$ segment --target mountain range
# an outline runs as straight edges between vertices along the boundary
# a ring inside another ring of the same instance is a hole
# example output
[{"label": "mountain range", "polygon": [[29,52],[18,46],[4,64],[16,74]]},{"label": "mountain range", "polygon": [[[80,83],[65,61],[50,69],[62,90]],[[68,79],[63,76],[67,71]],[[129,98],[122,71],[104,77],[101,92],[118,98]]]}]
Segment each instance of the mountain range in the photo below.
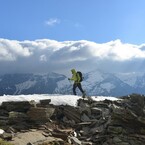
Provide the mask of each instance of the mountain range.
[{"label": "mountain range", "polygon": [[[67,80],[69,79],[64,75],[51,72],[53,73],[43,74],[7,74],[0,76],[0,96],[5,95],[10,95],[29,94],[72,94],[72,88],[73,82]],[[82,85],[83,88],[86,92],[87,96],[115,96],[117,97],[126,95],[134,93],[145,94],[145,74],[143,73],[114,73],[116,74],[111,73],[107,73],[99,70],[95,70],[88,73],[83,74],[84,78]],[[81,95],[79,91],[78,90],[78,95]]]}]

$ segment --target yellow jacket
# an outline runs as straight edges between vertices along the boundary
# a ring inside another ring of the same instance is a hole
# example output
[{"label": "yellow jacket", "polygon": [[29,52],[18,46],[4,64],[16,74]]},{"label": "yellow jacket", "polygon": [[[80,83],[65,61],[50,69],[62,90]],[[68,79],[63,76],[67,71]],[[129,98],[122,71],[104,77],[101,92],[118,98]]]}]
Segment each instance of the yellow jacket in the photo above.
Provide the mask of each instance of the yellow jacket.
[{"label": "yellow jacket", "polygon": [[69,79],[72,80],[77,83],[81,82],[80,81],[80,77],[77,73],[75,69],[73,69],[71,70],[72,74],[72,78]]}]

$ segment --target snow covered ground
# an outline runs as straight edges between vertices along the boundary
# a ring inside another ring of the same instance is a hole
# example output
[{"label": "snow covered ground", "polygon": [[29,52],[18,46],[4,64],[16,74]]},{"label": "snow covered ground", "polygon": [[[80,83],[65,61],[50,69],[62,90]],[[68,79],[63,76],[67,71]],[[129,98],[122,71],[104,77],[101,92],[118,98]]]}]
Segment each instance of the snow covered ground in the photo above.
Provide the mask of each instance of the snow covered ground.
[{"label": "snow covered ground", "polygon": [[[0,96],[0,105],[2,102],[13,101],[27,101],[36,100],[34,101],[38,103],[40,100],[51,99],[51,104],[58,105],[64,105],[68,104],[66,105],[76,106],[77,104],[77,100],[81,98],[81,96],[67,95],[51,94],[52,95],[48,94],[35,94],[31,95],[8,95]],[[107,99],[110,100],[118,100],[118,98],[113,97],[97,96],[92,96],[91,98],[94,100],[98,101]]]}]

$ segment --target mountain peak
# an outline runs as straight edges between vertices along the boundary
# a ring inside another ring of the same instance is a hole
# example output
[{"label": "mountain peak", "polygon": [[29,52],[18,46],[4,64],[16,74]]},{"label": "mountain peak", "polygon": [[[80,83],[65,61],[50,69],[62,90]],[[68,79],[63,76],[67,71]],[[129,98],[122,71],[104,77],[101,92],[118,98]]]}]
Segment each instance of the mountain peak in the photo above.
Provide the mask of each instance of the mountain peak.
[{"label": "mountain peak", "polygon": [[[72,84],[74,83],[70,83],[65,75],[60,74],[53,72],[48,72],[50,73],[42,74],[7,74],[0,77],[0,95],[7,94],[11,95],[14,94],[53,94],[57,93],[64,94],[72,94]],[[133,93],[145,94],[145,75],[140,73],[139,74],[135,73],[127,73],[123,74],[117,73],[115,74],[103,72],[102,70],[97,70],[97,69],[87,73],[83,73],[84,79],[82,83],[82,88],[86,91],[87,95],[96,96],[100,95],[107,96],[122,96]],[[78,94],[80,94],[79,91]]]}]

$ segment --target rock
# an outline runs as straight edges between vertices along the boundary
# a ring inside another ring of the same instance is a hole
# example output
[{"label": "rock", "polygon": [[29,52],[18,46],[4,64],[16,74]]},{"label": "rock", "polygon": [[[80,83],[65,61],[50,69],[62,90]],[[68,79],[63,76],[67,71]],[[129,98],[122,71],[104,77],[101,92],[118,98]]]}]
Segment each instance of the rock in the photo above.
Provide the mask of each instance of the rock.
[{"label": "rock", "polygon": [[22,112],[26,112],[30,109],[31,105],[28,101],[18,101],[16,102],[4,102],[1,104],[1,108],[2,108],[8,111],[8,112],[13,111]]},{"label": "rock", "polygon": [[109,107],[107,103],[101,102],[98,102],[94,103],[92,107],[103,108],[109,109]]},{"label": "rock", "polygon": [[33,132],[35,131],[31,132],[32,131],[28,132],[16,134],[12,141],[8,141],[11,143],[15,145],[26,145],[32,143],[30,144],[36,145],[40,145],[46,142],[48,143],[54,141],[61,141],[63,140],[52,137],[46,137],[43,135],[43,131],[37,131]]},{"label": "rock", "polygon": [[[132,94],[124,97],[122,99],[114,101],[107,100],[101,101],[88,100],[87,98],[78,100],[78,106],[76,107],[65,105],[57,106],[50,104],[50,100],[42,101],[34,107],[30,106],[23,109],[24,106],[19,108],[17,102],[17,106],[14,106],[15,102],[9,103],[4,103],[2,107],[0,107],[0,111],[4,111],[0,115],[0,123],[1,127],[6,133],[10,133],[11,135],[15,135],[13,143],[17,145],[25,145],[29,144],[36,145],[45,145],[43,144],[51,145],[55,144],[62,145],[67,145],[67,139],[69,138],[70,144],[81,145],[96,145],[94,144],[103,145],[144,145],[145,143],[145,99],[143,95],[136,94]],[[7,137],[4,139],[11,139],[11,137]],[[24,104],[20,102],[21,105]],[[5,111],[3,110],[8,109]]]},{"label": "rock", "polygon": [[27,145],[34,145],[32,143],[28,142]]},{"label": "rock", "polygon": [[91,120],[90,122],[83,122],[77,124],[79,125],[91,125],[92,124]]},{"label": "rock", "polygon": [[137,94],[134,94],[130,95],[130,101],[135,104],[136,104],[142,108],[144,107],[145,103],[145,96]]},{"label": "rock", "polygon": [[86,121],[90,121],[90,119],[84,112],[82,116],[81,114],[81,121],[88,122]]},{"label": "rock", "polygon": [[0,118],[0,126],[6,126],[7,125],[9,121],[8,122],[8,117],[3,117],[5,118],[1,117]]},{"label": "rock", "polygon": [[81,141],[77,138],[75,137],[69,137],[70,143],[76,145],[82,145]]},{"label": "rock", "polygon": [[19,123],[24,124],[21,122],[24,122],[28,120],[28,117],[25,113],[21,112],[16,112],[13,111],[9,112],[9,117],[8,124],[15,124]]},{"label": "rock", "polygon": [[8,133],[13,133],[13,134],[17,132],[13,127],[8,127],[6,131]]},{"label": "rock", "polygon": [[7,117],[8,115],[8,111],[4,109],[0,109],[0,116],[2,116]]},{"label": "rock", "polygon": [[91,110],[91,114],[95,116],[99,116],[102,115],[102,110],[96,107],[92,107]]},{"label": "rock", "polygon": [[113,143],[116,144],[121,143],[123,141],[118,137],[120,136],[115,136],[113,139]]},{"label": "rock", "polygon": [[51,99],[46,99],[44,100],[40,100],[40,104],[43,106],[45,106],[50,105]]},{"label": "rock", "polygon": [[143,110],[145,103],[144,99],[145,97],[140,95],[135,94],[131,94],[133,95],[130,95],[130,104],[129,102],[130,108],[132,111],[135,111],[133,112],[139,116],[144,116],[145,115],[143,111]]},{"label": "rock", "polygon": [[52,136],[58,138],[60,138],[65,141],[67,140],[68,134],[62,132],[58,132],[54,131],[56,132],[52,132]]},{"label": "rock", "polygon": [[32,107],[36,108],[37,106],[37,102],[36,104],[35,100],[32,100],[28,102],[30,103]]},{"label": "rock", "polygon": [[48,121],[53,114],[55,110],[55,108],[44,108],[40,107],[34,108],[33,107],[31,108],[30,109],[27,113],[28,117],[32,118],[31,119],[31,120],[38,121]]},{"label": "rock", "polygon": [[9,113],[9,119],[25,119],[29,117],[26,115],[27,114],[20,112],[16,112],[12,111],[10,112]]},{"label": "rock", "polygon": [[82,141],[82,145],[93,145],[93,143],[92,142]]},{"label": "rock", "polygon": [[1,136],[2,139],[7,140],[12,140],[12,135],[13,134],[4,132]]},{"label": "rock", "polygon": [[81,117],[79,110],[78,110],[75,108],[71,106],[65,106],[63,110],[63,113],[68,119],[73,120],[77,123],[81,122],[81,118],[80,115]]},{"label": "rock", "polygon": [[109,134],[110,133],[117,134],[121,134],[123,130],[123,128],[118,126],[109,126],[108,129]]}]

